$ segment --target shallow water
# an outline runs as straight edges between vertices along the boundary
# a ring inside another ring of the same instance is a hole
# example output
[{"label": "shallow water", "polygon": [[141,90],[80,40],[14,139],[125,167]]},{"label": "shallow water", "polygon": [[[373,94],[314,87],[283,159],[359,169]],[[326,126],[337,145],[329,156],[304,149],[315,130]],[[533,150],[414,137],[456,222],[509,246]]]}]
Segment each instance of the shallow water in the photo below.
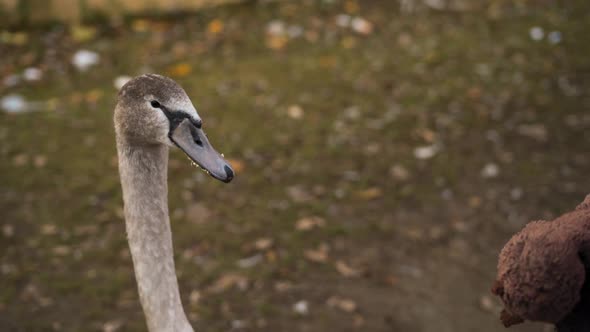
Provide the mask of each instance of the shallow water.
[{"label": "shallow water", "polygon": [[[119,76],[155,72],[173,76],[184,86],[200,113],[211,143],[233,161],[238,177],[227,186],[200,173],[179,151],[171,151],[169,197],[177,266],[184,305],[192,323],[201,331],[503,331],[498,318],[499,303],[490,294],[497,254],[504,243],[529,220],[550,219],[578,204],[589,191],[590,102],[587,75],[590,62],[586,40],[589,6],[586,1],[570,1],[567,5],[497,2],[467,10],[438,11],[419,7],[414,13],[400,13],[397,3],[378,1],[302,2],[226,6],[167,21],[137,18],[120,25],[68,30],[58,26],[43,31],[1,32],[0,96],[17,95],[44,107],[29,113],[0,113],[0,205],[2,229],[0,236],[0,325],[6,331],[145,331],[125,236],[112,123],[116,92],[114,82]],[[73,53],[85,49],[98,53],[101,61],[82,72],[70,64]],[[24,69],[39,68],[43,74],[38,82],[20,79]],[[526,323],[512,331],[538,331],[544,327]]]}]

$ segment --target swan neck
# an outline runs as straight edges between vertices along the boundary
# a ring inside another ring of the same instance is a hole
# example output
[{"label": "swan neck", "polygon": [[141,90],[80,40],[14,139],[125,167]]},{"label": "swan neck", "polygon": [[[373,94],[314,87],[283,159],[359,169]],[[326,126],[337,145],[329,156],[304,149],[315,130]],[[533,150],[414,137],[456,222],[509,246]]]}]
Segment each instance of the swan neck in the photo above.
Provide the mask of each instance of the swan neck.
[{"label": "swan neck", "polygon": [[175,268],[168,209],[167,169],[168,157],[168,147],[161,145],[130,145],[118,140],[119,169],[123,192],[126,229],[141,303],[150,332],[193,332],[182,307]]}]

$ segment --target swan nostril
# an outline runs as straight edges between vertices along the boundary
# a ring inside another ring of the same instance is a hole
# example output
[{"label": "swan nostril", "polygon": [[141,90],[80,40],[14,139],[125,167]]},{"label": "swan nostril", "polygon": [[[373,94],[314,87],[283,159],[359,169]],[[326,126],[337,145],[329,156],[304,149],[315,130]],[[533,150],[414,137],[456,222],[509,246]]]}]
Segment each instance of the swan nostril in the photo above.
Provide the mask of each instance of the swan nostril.
[{"label": "swan nostril", "polygon": [[191,126],[190,129],[190,130],[193,140],[198,146],[203,147],[203,143],[202,140],[201,140],[198,132],[195,128]]}]

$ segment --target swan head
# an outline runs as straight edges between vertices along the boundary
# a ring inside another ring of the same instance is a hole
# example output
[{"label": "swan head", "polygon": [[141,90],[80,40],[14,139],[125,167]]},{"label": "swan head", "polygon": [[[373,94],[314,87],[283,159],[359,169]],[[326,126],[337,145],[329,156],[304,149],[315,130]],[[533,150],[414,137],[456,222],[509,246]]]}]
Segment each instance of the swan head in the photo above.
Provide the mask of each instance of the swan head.
[{"label": "swan head", "polygon": [[126,83],[120,90],[114,116],[117,139],[132,145],[156,145],[160,144],[178,148],[184,152],[191,160],[202,168],[213,177],[224,182],[230,182],[234,176],[234,172],[229,164],[212,146],[202,128],[203,123],[193,104],[183,88],[170,78],[154,74],[147,74],[135,78]]}]

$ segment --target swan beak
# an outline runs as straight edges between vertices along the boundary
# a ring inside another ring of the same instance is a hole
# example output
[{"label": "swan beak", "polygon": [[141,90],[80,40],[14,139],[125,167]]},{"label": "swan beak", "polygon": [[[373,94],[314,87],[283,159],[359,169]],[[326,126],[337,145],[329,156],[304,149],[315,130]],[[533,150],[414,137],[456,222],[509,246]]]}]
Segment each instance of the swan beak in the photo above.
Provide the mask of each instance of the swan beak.
[{"label": "swan beak", "polygon": [[188,119],[185,119],[174,129],[169,134],[170,139],[194,162],[214,178],[226,183],[230,182],[234,176],[234,172],[230,165],[210,144],[207,137],[202,129],[197,127]]}]

